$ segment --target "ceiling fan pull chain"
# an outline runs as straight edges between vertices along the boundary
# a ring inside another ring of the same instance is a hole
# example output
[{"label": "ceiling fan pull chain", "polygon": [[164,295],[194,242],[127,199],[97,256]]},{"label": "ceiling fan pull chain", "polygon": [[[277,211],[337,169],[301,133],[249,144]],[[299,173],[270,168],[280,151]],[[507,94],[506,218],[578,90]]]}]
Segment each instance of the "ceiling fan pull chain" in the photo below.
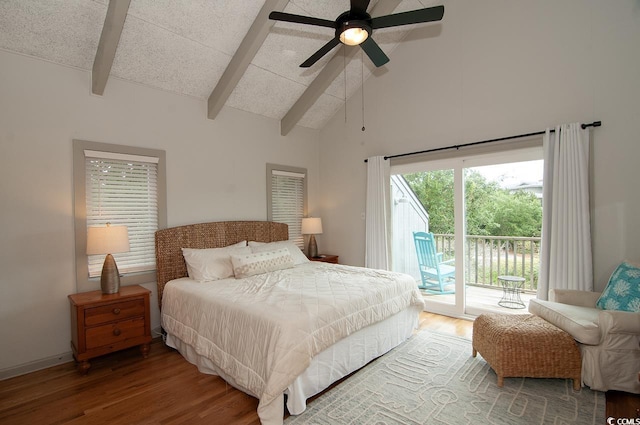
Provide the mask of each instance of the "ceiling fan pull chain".
[{"label": "ceiling fan pull chain", "polygon": [[364,86],[364,54],[362,50],[361,51],[361,80],[362,88],[361,86],[362,98],[362,130],[364,133],[365,129],[365,107]]},{"label": "ceiling fan pull chain", "polygon": [[343,60],[344,84],[344,95],[345,125],[347,122],[347,85],[346,64],[346,46],[342,44]]}]

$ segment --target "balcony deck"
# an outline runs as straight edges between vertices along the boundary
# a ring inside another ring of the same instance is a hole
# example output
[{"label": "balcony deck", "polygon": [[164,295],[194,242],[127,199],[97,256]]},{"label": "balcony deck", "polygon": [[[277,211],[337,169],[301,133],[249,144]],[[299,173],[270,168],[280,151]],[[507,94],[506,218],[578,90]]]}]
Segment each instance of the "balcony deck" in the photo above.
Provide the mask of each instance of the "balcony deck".
[{"label": "balcony deck", "polygon": [[[520,296],[526,308],[516,309],[502,307],[497,303],[502,299],[503,293],[502,288],[490,288],[479,286],[466,285],[466,305],[471,307],[486,309],[495,312],[514,314],[527,314],[528,310],[529,300],[536,297],[536,293],[526,292],[522,292]],[[455,304],[455,294],[448,294],[438,295],[423,292],[423,296],[427,299],[442,302],[448,304]]]}]

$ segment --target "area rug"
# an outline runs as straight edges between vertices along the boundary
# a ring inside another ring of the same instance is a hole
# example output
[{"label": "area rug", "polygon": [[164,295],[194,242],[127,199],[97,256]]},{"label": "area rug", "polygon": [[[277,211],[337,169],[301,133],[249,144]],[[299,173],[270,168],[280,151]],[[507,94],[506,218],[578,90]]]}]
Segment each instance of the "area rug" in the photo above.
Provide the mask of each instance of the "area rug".
[{"label": "area rug", "polygon": [[423,330],[403,344],[365,367],[335,387],[309,403],[305,413],[285,419],[285,425],[311,424],[326,425],[366,424],[386,425],[439,424],[605,424],[605,394],[585,387],[575,392],[570,379],[505,378],[503,388],[497,387],[495,374],[481,356],[472,358],[471,341],[464,338]]}]

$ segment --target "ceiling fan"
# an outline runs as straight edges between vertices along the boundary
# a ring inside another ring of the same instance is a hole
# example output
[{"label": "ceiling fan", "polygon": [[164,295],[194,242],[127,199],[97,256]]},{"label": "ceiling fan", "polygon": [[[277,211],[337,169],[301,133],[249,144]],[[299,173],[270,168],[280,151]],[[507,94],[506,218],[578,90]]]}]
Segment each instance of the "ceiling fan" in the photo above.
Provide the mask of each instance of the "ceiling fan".
[{"label": "ceiling fan", "polygon": [[340,43],[352,46],[359,45],[377,67],[381,66],[387,63],[389,59],[379,46],[371,37],[372,31],[378,29],[427,22],[438,21],[442,19],[444,12],[444,6],[438,6],[372,18],[366,10],[371,0],[350,0],[351,9],[343,13],[334,21],[275,11],[270,12],[269,19],[331,28],[335,29],[335,37],[323,46],[299,66],[305,68],[310,67]]}]

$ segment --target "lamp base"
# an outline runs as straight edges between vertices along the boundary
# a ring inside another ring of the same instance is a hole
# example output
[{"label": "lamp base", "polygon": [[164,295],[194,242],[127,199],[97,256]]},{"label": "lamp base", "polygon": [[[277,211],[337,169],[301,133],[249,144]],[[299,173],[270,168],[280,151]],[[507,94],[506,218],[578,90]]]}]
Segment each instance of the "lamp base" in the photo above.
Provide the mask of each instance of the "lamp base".
[{"label": "lamp base", "polygon": [[317,244],[315,238],[315,237],[312,233],[310,236],[308,248],[308,254],[310,258],[313,258],[318,257],[318,253]]},{"label": "lamp base", "polygon": [[120,282],[120,278],[118,269],[115,260],[111,254],[107,254],[103,266],[101,276],[101,289],[103,294],[114,294],[119,292]]}]

